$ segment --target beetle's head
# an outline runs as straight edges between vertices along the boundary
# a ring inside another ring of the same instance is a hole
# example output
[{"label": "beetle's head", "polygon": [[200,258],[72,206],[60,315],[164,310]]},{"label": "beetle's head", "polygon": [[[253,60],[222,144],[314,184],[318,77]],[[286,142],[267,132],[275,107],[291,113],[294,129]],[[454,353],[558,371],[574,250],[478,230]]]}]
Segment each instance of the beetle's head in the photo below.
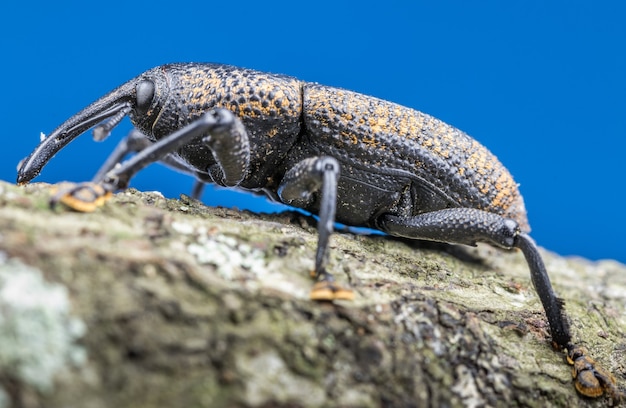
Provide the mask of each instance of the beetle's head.
[{"label": "beetle's head", "polygon": [[93,133],[95,140],[102,140],[108,136],[113,128],[126,116],[130,115],[136,125],[141,129],[149,129],[159,115],[160,109],[160,101],[165,100],[168,89],[164,73],[160,67],[156,67],[127,82],[91,104],[67,120],[41,141],[34,151],[18,165],[17,184],[26,184],[38,175],[47,162],[59,151],[74,139],[94,127]]}]

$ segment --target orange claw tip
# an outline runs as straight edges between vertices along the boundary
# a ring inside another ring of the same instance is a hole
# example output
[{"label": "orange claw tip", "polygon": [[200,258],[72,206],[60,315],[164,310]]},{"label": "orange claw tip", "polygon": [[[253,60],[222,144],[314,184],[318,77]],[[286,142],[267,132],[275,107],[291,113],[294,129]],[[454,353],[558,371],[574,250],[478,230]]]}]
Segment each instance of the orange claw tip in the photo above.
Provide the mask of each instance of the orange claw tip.
[{"label": "orange claw tip", "polygon": [[322,301],[345,300],[354,300],[354,293],[351,289],[344,288],[338,285],[333,282],[327,281],[321,281],[316,283],[311,291],[310,296],[311,300]]}]

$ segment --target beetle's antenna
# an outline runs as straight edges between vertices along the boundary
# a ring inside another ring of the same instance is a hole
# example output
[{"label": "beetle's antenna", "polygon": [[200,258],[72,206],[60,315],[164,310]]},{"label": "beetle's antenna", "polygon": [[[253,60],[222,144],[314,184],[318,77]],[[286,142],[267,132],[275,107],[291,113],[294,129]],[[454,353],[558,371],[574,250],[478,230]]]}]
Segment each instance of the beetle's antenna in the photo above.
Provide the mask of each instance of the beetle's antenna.
[{"label": "beetle's antenna", "polygon": [[130,103],[126,103],[126,105],[122,108],[113,116],[105,122],[96,126],[93,130],[93,137],[95,141],[102,141],[107,138],[110,134],[112,129],[119,124],[124,117],[130,112],[131,108]]}]

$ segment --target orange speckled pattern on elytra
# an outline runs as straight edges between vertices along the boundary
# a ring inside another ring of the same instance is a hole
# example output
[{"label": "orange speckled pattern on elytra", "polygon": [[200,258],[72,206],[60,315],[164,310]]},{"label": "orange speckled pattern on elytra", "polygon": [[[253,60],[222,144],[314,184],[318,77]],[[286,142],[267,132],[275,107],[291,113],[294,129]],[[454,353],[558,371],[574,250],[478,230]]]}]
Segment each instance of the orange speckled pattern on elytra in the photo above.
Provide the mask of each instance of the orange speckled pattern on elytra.
[{"label": "orange speckled pattern on elytra", "polygon": [[481,209],[515,219],[526,232],[529,228],[523,202],[516,184],[508,171],[489,150],[463,132],[439,120],[421,112],[383,100],[349,91],[315,84],[306,84],[304,92],[305,122],[313,129],[311,137],[321,138],[319,146],[327,146],[329,155],[349,157],[366,166],[380,166],[405,170],[425,179],[443,191],[461,206]]},{"label": "orange speckled pattern on elytra", "polygon": [[206,108],[208,100],[214,102],[215,106],[229,109],[241,117],[262,118],[279,116],[286,117],[299,117],[301,110],[300,82],[294,79],[286,77],[281,81],[274,75],[255,72],[254,75],[249,75],[246,70],[233,70],[219,69],[203,70],[199,69],[179,76],[180,88],[189,94],[185,99],[188,105]]}]

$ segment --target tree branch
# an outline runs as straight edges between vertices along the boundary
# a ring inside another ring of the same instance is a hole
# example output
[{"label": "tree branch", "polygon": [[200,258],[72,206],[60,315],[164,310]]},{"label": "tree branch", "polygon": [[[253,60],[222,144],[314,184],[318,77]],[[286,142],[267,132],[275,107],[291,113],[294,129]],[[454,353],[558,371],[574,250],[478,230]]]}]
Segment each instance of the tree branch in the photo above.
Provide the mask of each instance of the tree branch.
[{"label": "tree branch", "polygon": [[[40,183],[21,188],[0,182],[0,249],[4,255],[0,268],[0,349],[13,351],[0,354],[0,407],[122,406],[351,407],[408,406],[603,406],[608,399],[587,400],[577,396],[564,356],[552,350],[544,316],[521,253],[507,253],[485,246],[475,249],[342,233],[332,235],[329,267],[339,281],[354,288],[357,296],[353,302],[319,303],[308,300],[316,239],[315,220],[295,212],[268,215],[207,207],[188,198],[167,200],[157,193],[122,192],[93,214],[47,209],[48,187]],[[626,346],[626,267],[616,262],[564,258],[543,251],[556,292],[565,299],[575,341],[587,346],[597,360],[623,383]],[[67,300],[69,308],[60,308],[42,294],[34,296],[42,302],[27,313],[16,307],[4,288],[20,276],[28,276],[41,291]],[[14,321],[51,320],[21,337],[9,333],[8,316]]]}]

